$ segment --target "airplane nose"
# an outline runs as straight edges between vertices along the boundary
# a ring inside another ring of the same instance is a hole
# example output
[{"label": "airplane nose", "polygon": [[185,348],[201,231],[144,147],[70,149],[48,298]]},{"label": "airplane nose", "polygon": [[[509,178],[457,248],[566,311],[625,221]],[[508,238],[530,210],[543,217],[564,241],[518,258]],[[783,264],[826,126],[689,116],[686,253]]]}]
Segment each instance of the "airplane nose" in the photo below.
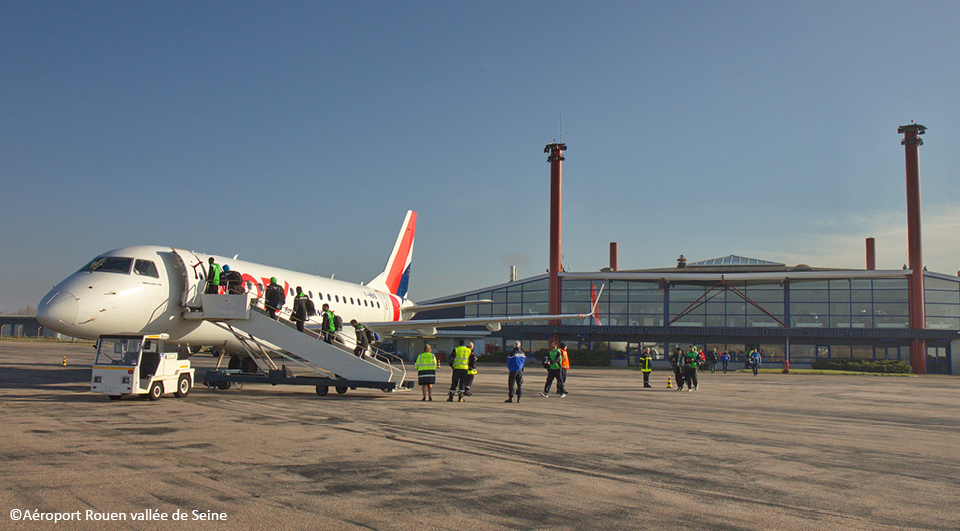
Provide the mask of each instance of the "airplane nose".
[{"label": "airplane nose", "polygon": [[40,303],[37,310],[37,318],[41,325],[48,328],[56,330],[64,325],[72,326],[76,324],[78,313],[78,300],[72,293],[65,291],[59,291]]}]

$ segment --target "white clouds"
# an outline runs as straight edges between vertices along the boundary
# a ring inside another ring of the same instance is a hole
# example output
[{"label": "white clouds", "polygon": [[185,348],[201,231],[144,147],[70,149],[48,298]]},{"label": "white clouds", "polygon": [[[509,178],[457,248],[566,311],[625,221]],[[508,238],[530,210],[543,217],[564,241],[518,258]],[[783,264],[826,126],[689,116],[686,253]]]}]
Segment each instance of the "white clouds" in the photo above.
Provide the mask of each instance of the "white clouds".
[{"label": "white clouds", "polygon": [[[758,257],[778,260],[789,265],[804,263],[812,266],[863,269],[866,263],[865,241],[867,237],[875,238],[876,262],[878,269],[898,269],[908,263],[907,224],[905,213],[898,211],[884,211],[872,215],[854,214],[812,225],[809,230],[793,234],[786,238],[766,242],[763,248],[753,253]],[[954,274],[960,266],[960,203],[941,203],[925,208],[922,213],[923,261],[929,270],[947,274]]]}]

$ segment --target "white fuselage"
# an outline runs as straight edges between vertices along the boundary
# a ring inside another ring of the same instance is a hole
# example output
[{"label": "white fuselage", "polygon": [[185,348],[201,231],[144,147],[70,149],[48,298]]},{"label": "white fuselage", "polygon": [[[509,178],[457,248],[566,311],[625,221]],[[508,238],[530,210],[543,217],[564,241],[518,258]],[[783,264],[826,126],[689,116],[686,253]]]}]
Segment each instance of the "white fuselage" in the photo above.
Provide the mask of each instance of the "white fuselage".
[{"label": "white fuselage", "polygon": [[261,298],[272,277],[277,277],[279,285],[285,288],[286,300],[283,310],[289,312],[293,304],[295,287],[299,286],[313,300],[318,312],[325,302],[346,324],[352,319],[362,322],[398,321],[403,318],[401,310],[410,303],[400,297],[361,285],[229,258],[157,246],[133,246],[113,250],[98,256],[110,259],[105,267],[91,271],[81,269],[58,284],[38,304],[37,317],[43,326],[73,337],[95,339],[104,334],[169,334],[168,343],[197,348],[204,346],[225,347],[228,352],[243,353],[243,348],[227,330],[210,322],[184,319],[185,291],[204,289],[210,256],[221,266],[226,265],[242,274],[246,291]]}]

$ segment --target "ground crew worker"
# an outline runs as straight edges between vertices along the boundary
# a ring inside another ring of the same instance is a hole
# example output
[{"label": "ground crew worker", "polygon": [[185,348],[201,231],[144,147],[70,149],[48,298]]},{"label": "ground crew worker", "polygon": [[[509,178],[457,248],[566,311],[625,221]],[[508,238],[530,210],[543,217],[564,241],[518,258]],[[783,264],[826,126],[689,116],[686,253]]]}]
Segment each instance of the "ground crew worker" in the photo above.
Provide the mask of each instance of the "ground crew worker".
[{"label": "ground crew worker", "polygon": [[555,344],[551,342],[552,349],[547,355],[545,363],[548,369],[548,373],[543,392],[539,393],[543,397],[548,397],[550,389],[555,379],[557,382],[557,391],[562,399],[566,394],[564,385],[560,375],[560,357],[561,359],[560,348]]},{"label": "ground crew worker", "polygon": [[690,349],[681,356],[682,365],[685,372],[685,378],[687,385],[689,391],[698,390],[698,385],[697,370],[700,355],[695,346],[691,345]]},{"label": "ground crew worker", "polygon": [[210,294],[219,294],[221,269],[220,265],[216,263],[214,257],[209,257],[209,268],[207,276],[207,284],[205,293]]},{"label": "ground crew worker", "polygon": [[644,347],[639,359],[639,363],[643,378],[643,387],[648,388],[652,387],[649,383],[650,374],[652,371],[652,360],[649,347]]},{"label": "ground crew worker", "polygon": [[468,367],[464,382],[464,396],[472,396],[471,387],[475,376],[478,372],[476,366],[477,357],[473,351],[472,342],[470,348],[471,352],[468,361]]},{"label": "ground crew worker", "polygon": [[321,328],[324,341],[328,343],[331,343],[336,334],[336,316],[327,303],[322,304],[322,323]]},{"label": "ground crew worker", "polygon": [[452,403],[455,391],[457,394],[458,402],[462,402],[466,375],[469,368],[469,359],[471,355],[473,347],[472,341],[466,347],[461,340],[460,346],[456,347],[451,357],[450,362],[453,372],[451,384],[447,401]]},{"label": "ground crew worker", "polygon": [[277,319],[277,313],[283,306],[285,302],[285,290],[280,286],[279,286],[277,277],[271,277],[270,282],[265,291],[265,307],[271,319]]},{"label": "ground crew worker", "polygon": [[436,380],[436,371],[438,367],[437,360],[430,345],[426,344],[424,348],[424,352],[419,355],[415,363],[418,374],[418,382],[421,387],[423,397],[421,401],[432,401],[432,387]]},{"label": "ground crew worker", "polygon": [[308,299],[307,295],[303,292],[301,287],[297,286],[292,310],[291,319],[296,325],[298,331],[303,332],[304,330],[304,326],[307,316],[307,305],[306,303]]}]

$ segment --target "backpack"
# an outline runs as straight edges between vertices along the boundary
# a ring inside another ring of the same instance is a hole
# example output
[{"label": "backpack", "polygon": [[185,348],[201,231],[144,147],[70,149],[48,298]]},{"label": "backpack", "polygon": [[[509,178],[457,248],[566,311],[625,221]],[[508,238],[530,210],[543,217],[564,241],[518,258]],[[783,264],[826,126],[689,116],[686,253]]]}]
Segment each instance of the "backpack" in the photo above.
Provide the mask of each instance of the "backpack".
[{"label": "backpack", "polygon": [[342,318],[338,315],[334,314],[334,323],[335,331],[342,331],[343,327],[343,322]]},{"label": "backpack", "polygon": [[316,315],[315,304],[311,299],[307,298],[304,301],[306,312],[308,316],[312,316]]},{"label": "backpack", "polygon": [[368,328],[365,328],[365,331],[367,339],[370,343],[374,343],[375,341],[379,341],[379,335],[374,332]]}]

